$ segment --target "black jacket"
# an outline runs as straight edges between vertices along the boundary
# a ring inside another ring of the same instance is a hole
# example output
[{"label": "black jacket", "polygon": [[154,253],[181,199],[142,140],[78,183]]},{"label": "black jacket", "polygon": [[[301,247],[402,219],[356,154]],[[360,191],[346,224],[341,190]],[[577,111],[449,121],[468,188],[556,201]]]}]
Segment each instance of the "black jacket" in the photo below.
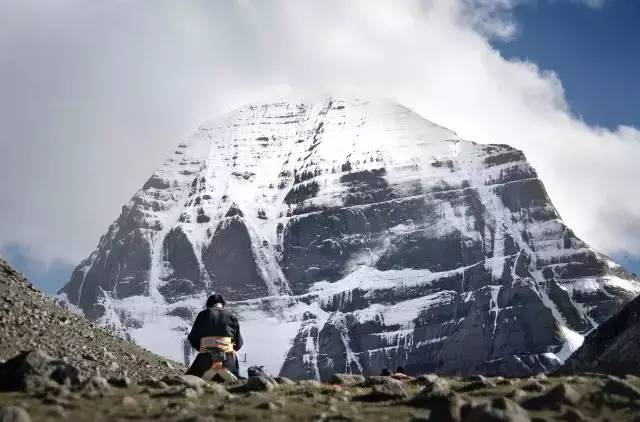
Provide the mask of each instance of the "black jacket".
[{"label": "black jacket", "polygon": [[200,341],[202,337],[217,336],[232,337],[235,350],[239,350],[242,346],[243,342],[240,332],[239,322],[235,316],[225,309],[219,308],[207,308],[199,313],[188,336],[189,341],[193,348],[197,350],[200,348]]}]

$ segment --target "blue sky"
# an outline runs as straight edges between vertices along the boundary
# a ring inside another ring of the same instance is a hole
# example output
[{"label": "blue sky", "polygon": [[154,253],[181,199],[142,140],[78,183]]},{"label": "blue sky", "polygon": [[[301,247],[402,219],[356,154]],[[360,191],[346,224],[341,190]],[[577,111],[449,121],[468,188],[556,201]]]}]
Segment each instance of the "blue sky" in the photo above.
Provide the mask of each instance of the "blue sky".
[{"label": "blue sky", "polygon": [[640,0],[608,0],[598,7],[587,7],[575,1],[542,0],[524,3],[513,10],[518,29],[515,39],[493,43],[505,57],[524,59],[534,62],[544,69],[552,70],[557,73],[563,84],[567,100],[574,114],[590,124],[604,126],[614,129],[620,125],[640,126],[640,14]]}]

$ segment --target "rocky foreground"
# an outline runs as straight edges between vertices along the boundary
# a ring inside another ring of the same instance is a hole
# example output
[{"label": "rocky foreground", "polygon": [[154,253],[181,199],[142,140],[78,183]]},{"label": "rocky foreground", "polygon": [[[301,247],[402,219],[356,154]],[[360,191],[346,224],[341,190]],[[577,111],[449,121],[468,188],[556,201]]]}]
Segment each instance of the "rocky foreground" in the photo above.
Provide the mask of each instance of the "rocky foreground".
[{"label": "rocky foreground", "polygon": [[326,385],[315,381],[293,381],[280,377],[256,377],[231,385],[223,385],[184,375],[185,368],[151,353],[60,307],[0,259],[0,422],[13,422],[60,420],[79,421],[144,420],[198,421],[225,420],[291,420],[338,421],[361,420],[466,421],[530,421],[559,420],[640,421],[640,378],[632,375],[612,376],[585,373],[549,377],[542,375],[526,378],[444,377],[428,374],[414,378],[403,375],[369,377],[335,374]]},{"label": "rocky foreground", "polygon": [[127,377],[113,377],[109,379],[99,376],[78,377],[78,372],[61,362],[48,362],[42,353],[30,352],[9,361],[0,369],[5,388],[10,380],[12,392],[0,393],[0,421],[56,420],[90,420],[94,421],[133,420],[208,421],[219,420],[306,420],[313,421],[388,420],[423,421],[536,421],[556,420],[571,421],[638,421],[640,408],[640,378],[633,376],[622,378],[592,374],[558,377],[539,376],[521,379],[489,378],[478,376],[459,378],[442,378],[435,375],[424,375],[416,378],[387,376],[369,377],[336,374],[328,385],[314,381],[292,381],[286,378],[254,377],[245,382],[226,386],[185,375],[145,378],[135,381]]}]

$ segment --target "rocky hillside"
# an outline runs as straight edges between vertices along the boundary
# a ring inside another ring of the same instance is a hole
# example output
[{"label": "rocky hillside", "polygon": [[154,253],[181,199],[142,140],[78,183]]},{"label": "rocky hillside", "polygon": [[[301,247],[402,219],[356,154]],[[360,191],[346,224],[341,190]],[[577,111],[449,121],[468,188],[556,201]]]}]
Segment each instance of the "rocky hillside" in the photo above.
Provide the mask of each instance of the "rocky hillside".
[{"label": "rocky hillside", "polygon": [[588,371],[617,374],[640,374],[640,296],[627,305],[618,313],[606,321],[587,336],[582,347],[570,357],[563,367],[561,372]]},{"label": "rocky hillside", "polygon": [[99,373],[105,376],[127,376],[135,378],[176,374],[185,371],[182,365],[158,356],[116,336],[114,333],[60,307],[54,301],[32,285],[0,257],[0,361],[5,361],[25,351],[35,351],[46,354],[52,358],[62,359],[83,374],[92,374]]},{"label": "rocky hillside", "polygon": [[561,219],[538,176],[521,152],[506,145],[481,145],[467,141],[392,101],[342,100],[331,98],[311,103],[280,103],[249,105],[202,125],[192,137],[184,140],[127,204],[87,259],[78,266],[60,296],[100,324],[112,327],[153,351],[178,360],[189,360],[191,349],[184,345],[185,334],[210,291],[224,294],[241,320],[248,363],[265,364],[270,371],[294,378],[328,379],[335,372],[379,373],[382,368],[402,366],[410,373],[523,375],[556,369],[582,343],[583,336],[640,293],[639,280],[577,238]]}]

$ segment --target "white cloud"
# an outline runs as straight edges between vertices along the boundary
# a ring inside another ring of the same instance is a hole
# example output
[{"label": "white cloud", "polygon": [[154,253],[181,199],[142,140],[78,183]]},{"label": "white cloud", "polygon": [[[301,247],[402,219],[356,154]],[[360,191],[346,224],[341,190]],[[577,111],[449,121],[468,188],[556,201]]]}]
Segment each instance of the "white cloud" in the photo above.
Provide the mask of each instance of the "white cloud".
[{"label": "white cloud", "polygon": [[0,197],[9,199],[0,210],[0,241],[24,241],[45,255],[77,260],[88,253],[127,199],[189,129],[215,114],[246,102],[288,95],[338,93],[394,97],[432,120],[458,132],[463,137],[481,142],[507,143],[523,149],[539,173],[562,216],[577,233],[598,248],[607,251],[640,249],[640,212],[635,199],[640,197],[639,171],[640,139],[638,129],[623,127],[614,131],[590,127],[570,114],[558,75],[530,63],[506,60],[490,45],[489,38],[513,36],[516,27],[509,13],[519,0],[292,1],[184,2],[134,0],[127,2],[77,2],[56,12],[40,13],[39,2],[17,1],[1,28],[0,58],[11,66],[0,66],[0,109],[6,118],[0,123],[3,134],[0,177],[16,182],[0,186]]}]

